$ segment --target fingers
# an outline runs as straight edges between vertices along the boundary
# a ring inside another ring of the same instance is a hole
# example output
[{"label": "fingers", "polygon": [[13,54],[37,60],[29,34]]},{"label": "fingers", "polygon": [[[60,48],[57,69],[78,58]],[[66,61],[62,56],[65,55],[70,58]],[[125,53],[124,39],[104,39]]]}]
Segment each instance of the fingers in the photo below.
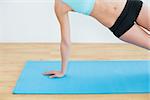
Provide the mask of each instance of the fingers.
[{"label": "fingers", "polygon": [[64,76],[64,74],[57,74],[59,73],[52,75],[51,74],[50,78],[60,78]]},{"label": "fingers", "polygon": [[51,78],[59,78],[64,76],[64,73],[63,73],[59,71],[51,71],[49,72],[45,72],[44,74],[45,76],[49,76]]},{"label": "fingers", "polygon": [[46,75],[51,73],[50,72],[45,72],[42,74]]},{"label": "fingers", "polygon": [[42,74],[44,75],[52,75],[56,73],[55,71],[49,71],[51,72],[46,72]]},{"label": "fingers", "polygon": [[48,73],[53,74],[57,73],[55,72],[57,71],[51,71]]},{"label": "fingers", "polygon": [[50,78],[54,78],[59,77],[55,75],[51,75]]}]

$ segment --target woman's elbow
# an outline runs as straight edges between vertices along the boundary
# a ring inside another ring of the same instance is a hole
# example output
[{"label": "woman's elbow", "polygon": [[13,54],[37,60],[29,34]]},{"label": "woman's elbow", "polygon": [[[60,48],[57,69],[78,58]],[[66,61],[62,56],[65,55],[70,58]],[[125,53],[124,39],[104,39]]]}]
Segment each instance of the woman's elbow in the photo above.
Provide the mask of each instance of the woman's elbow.
[{"label": "woman's elbow", "polygon": [[68,48],[71,48],[71,41],[61,41],[61,46]]}]

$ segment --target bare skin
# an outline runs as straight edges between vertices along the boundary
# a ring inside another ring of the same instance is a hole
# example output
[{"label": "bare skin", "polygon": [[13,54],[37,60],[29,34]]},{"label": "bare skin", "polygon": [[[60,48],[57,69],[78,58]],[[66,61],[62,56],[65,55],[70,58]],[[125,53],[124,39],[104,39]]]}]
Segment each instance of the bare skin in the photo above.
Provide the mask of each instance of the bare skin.
[{"label": "bare skin", "polygon": [[[70,28],[68,14],[69,11],[74,11],[68,5],[62,2],[62,0],[55,0],[55,9],[56,15],[60,24],[61,32],[61,46],[60,44],[62,63],[62,67],[61,71],[52,71],[44,73],[46,75],[53,74],[49,77],[53,78],[58,77],[62,77],[65,75],[67,68],[68,61],[70,54],[71,49],[70,32]],[[144,48],[150,50],[150,35],[145,31],[141,28],[144,28],[149,31],[150,31],[150,13],[147,12],[150,12],[150,8],[148,5],[144,4],[134,26],[128,30],[125,34],[120,37],[120,39],[124,41]],[[90,15],[96,19],[105,26],[109,28],[112,27],[115,22],[121,13],[125,5],[127,0],[96,0],[96,2],[92,12]]]},{"label": "bare skin", "polygon": [[148,30],[149,32],[150,30],[150,13],[147,12],[150,12],[150,6],[149,6],[145,4],[144,4],[140,13],[138,17],[136,22],[138,23],[136,24],[129,30],[123,35],[120,37],[120,39],[129,43],[145,48],[149,50],[150,50],[150,35],[145,31],[140,27],[142,27]]}]

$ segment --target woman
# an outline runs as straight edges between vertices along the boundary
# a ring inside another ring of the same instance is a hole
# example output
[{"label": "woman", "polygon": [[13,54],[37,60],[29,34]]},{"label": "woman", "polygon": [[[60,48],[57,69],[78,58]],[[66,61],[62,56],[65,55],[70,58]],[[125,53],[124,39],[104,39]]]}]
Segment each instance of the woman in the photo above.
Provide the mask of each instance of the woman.
[{"label": "woman", "polygon": [[61,27],[61,46],[60,44],[62,63],[62,67],[61,71],[54,71],[46,72],[45,75],[52,75],[50,76],[51,78],[58,77],[62,77],[65,75],[69,58],[71,45],[70,36],[70,28],[68,14],[69,11],[74,11],[91,16],[95,18],[101,23],[112,31],[115,36],[122,40],[127,42],[150,50],[150,35],[145,31],[141,28],[144,28],[149,31],[150,31],[150,12],[150,7],[146,4],[139,0],[55,0],[55,12]]}]

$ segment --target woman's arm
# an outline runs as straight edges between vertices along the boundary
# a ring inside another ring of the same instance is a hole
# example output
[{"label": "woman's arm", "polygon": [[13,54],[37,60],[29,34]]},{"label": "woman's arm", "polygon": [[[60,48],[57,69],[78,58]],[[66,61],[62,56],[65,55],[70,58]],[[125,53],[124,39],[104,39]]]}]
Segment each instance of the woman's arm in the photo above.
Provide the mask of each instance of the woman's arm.
[{"label": "woman's arm", "polygon": [[58,20],[60,24],[61,34],[61,41],[60,48],[61,52],[62,66],[62,70],[61,68],[62,73],[66,73],[68,61],[70,54],[71,43],[70,36],[70,27],[69,23],[68,12],[70,9],[60,0],[56,0],[55,5],[55,12]]},{"label": "woman's arm", "polygon": [[68,15],[68,11],[72,10],[60,0],[55,0],[55,12],[58,20],[60,24],[61,34],[61,45],[60,43],[61,56],[62,62],[61,67],[61,71],[57,72],[59,71],[52,71],[46,74],[54,74],[50,77],[52,78],[57,77],[63,77],[65,75],[67,68],[69,58],[71,49],[71,45],[70,34],[70,28]]}]

